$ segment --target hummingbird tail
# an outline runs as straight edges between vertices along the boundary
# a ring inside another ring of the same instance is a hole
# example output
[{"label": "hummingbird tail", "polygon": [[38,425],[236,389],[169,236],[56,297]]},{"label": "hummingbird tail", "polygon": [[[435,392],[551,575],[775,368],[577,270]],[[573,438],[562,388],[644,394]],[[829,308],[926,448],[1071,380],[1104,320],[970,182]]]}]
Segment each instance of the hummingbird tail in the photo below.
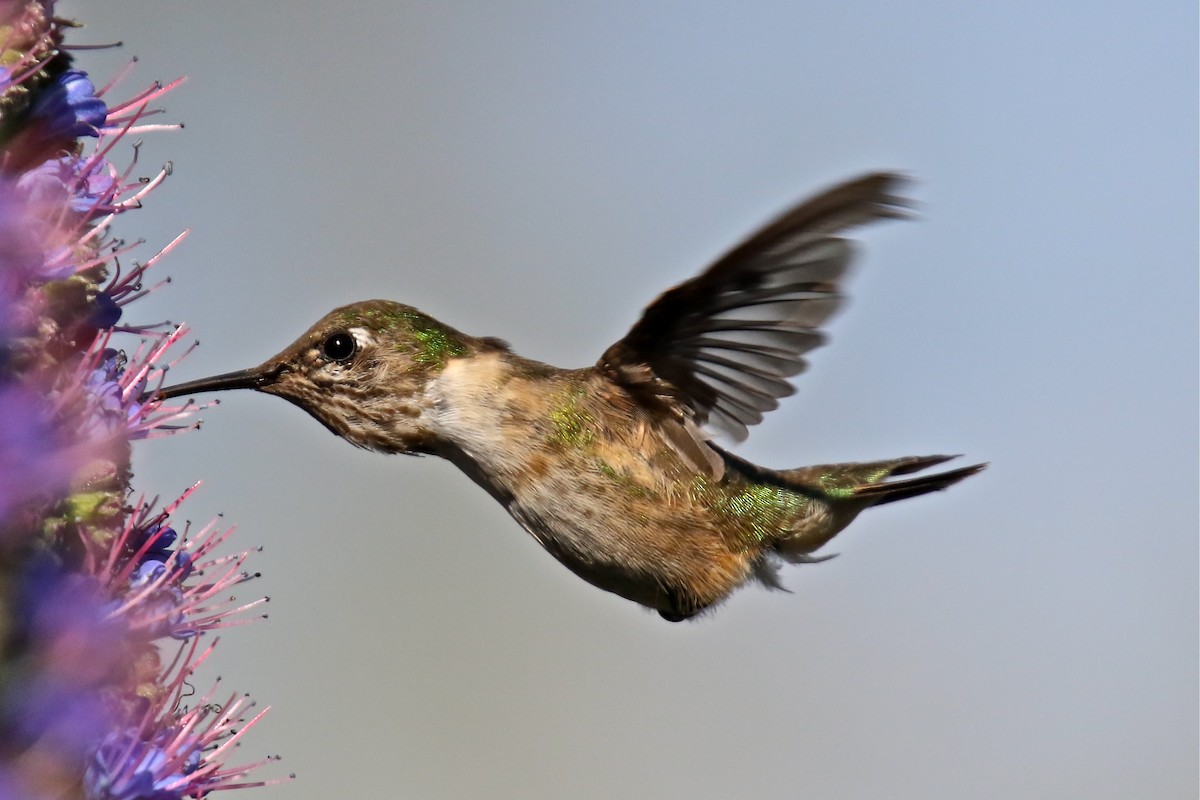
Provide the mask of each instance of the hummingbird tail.
[{"label": "hummingbird tail", "polygon": [[[888,479],[914,474],[957,457],[955,455],[915,456],[872,462],[819,465],[775,472],[739,462],[742,470],[755,469],[753,476],[764,482],[792,490],[821,501],[829,513],[823,521],[812,527],[799,517],[796,529],[772,542],[772,553],[791,563],[803,563],[824,560],[833,556],[812,556],[841,531],[862,511],[868,508],[944,489],[986,468],[988,464],[978,464],[937,473],[895,480]],[[756,576],[767,586],[778,586],[778,580],[774,578],[771,561],[767,557],[756,570]]]},{"label": "hummingbird tail", "polygon": [[888,503],[944,489],[985,469],[986,463],[978,464],[938,473],[899,480],[887,480],[896,476],[919,472],[957,457],[944,455],[914,456],[882,461],[805,467],[779,473],[788,481],[813,489],[819,489],[830,498],[862,501],[860,508]]},{"label": "hummingbird tail", "polygon": [[[857,487],[854,491],[854,497],[874,499],[871,505],[879,505],[918,496],[929,492],[942,490],[987,468],[986,462],[948,471],[901,480],[888,482],[870,483]],[[891,475],[903,473],[892,472]]]}]

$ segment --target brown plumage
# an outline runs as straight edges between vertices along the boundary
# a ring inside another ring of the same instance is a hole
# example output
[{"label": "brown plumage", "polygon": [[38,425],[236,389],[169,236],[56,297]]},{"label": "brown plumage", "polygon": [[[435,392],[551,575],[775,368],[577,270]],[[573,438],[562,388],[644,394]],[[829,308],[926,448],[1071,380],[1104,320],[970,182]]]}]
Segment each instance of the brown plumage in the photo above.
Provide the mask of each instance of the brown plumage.
[{"label": "brown plumage", "polygon": [[439,455],[452,461],[488,492],[555,557],[587,582],[651,608],[670,620],[684,619],[710,608],[752,578],[777,587],[777,563],[823,560],[812,555],[866,508],[941,489],[983,469],[980,464],[931,475],[905,477],[948,460],[946,456],[909,457],[876,462],[770,470],[736,457],[710,440],[718,432],[739,440],[793,389],[789,379],[806,368],[805,354],[825,341],[821,326],[838,308],[852,247],[840,234],[867,221],[905,215],[895,175],[879,173],[843,184],[793,208],[723,256],[703,273],[665,293],[647,308],[640,321],[591,368],[565,370],[522,358],[497,339],[467,336],[406,305],[376,299],[332,311],[286,350],[258,367],[161,390],[158,397],[250,387],[286,398],[356,446],[387,452]]}]

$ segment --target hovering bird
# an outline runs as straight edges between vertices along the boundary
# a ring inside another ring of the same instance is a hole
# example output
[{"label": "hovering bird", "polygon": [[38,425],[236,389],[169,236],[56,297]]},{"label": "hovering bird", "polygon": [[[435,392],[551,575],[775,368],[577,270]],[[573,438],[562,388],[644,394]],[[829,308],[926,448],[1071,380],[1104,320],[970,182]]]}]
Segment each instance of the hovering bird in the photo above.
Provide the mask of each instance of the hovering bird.
[{"label": "hovering bird", "polygon": [[711,440],[718,433],[739,440],[793,389],[788,379],[806,369],[806,354],[826,341],[820,328],[842,303],[840,288],[853,252],[843,233],[866,222],[906,215],[898,176],[879,172],[838,185],[790,209],[720,258],[701,274],[667,291],[651,304],[626,336],[608,348],[593,367],[563,369],[521,357],[500,339],[466,335],[410,306],[380,299],[356,303],[332,310],[283,352],[252,368],[159,389],[157,399],[231,389],[252,389],[286,398],[355,446],[387,453],[440,456],[451,461],[499,502],[548,552],[588,583],[655,610],[668,621],[683,621],[717,605],[739,587],[754,580],[779,589],[778,564],[813,562],[829,557],[812,555],[867,508],[940,490],[980,471],[984,464],[913,477],[952,458],[938,455],[771,470],[739,458]]}]

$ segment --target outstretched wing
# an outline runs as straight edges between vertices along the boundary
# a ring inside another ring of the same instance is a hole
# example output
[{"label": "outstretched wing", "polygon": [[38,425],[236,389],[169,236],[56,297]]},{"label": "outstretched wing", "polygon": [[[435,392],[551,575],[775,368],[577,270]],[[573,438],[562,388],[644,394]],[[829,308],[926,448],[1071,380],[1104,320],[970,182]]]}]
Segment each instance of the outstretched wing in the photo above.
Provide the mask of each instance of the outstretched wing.
[{"label": "outstretched wing", "polygon": [[872,220],[907,216],[905,201],[894,194],[904,179],[894,174],[876,173],[839,185],[795,206],[727,253],[701,274],[665,292],[649,306],[628,334],[605,352],[596,366],[633,391],[652,394],[675,404],[689,425],[701,427],[706,434],[725,433],[739,441],[745,438],[748,429],[795,390],[788,379],[806,369],[805,354],[825,342],[819,327],[841,306],[840,283],[852,258],[852,244],[837,234]]}]

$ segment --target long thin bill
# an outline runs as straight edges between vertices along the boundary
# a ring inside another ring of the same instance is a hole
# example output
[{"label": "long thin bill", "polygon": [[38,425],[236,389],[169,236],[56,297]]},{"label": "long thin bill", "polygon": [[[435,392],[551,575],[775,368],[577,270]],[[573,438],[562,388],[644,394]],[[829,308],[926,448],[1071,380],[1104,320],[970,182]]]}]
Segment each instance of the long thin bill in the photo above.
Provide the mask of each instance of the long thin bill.
[{"label": "long thin bill", "polygon": [[152,397],[164,399],[207,392],[241,389],[258,389],[275,382],[279,373],[278,369],[260,367],[232,372],[191,381],[161,389],[148,395],[142,399]]}]

